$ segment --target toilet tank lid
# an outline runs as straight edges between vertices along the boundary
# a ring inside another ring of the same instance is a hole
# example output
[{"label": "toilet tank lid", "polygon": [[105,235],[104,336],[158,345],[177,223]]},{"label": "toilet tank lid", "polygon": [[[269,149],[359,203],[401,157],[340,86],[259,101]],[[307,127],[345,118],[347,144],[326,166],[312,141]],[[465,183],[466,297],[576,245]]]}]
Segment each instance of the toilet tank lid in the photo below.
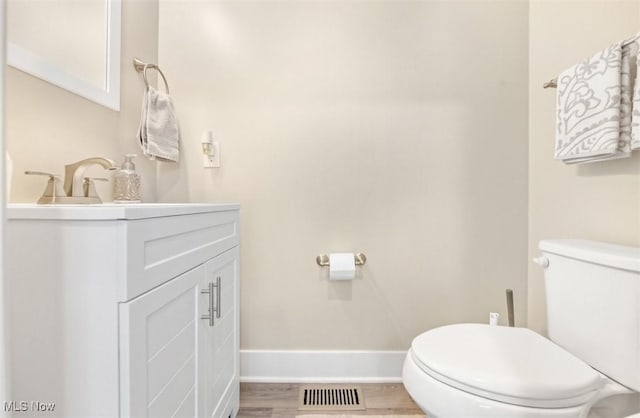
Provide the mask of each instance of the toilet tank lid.
[{"label": "toilet tank lid", "polygon": [[555,254],[611,267],[637,272],[640,272],[640,248],[624,246],[601,242],[575,239],[546,239],[539,242],[539,249],[544,252]]}]

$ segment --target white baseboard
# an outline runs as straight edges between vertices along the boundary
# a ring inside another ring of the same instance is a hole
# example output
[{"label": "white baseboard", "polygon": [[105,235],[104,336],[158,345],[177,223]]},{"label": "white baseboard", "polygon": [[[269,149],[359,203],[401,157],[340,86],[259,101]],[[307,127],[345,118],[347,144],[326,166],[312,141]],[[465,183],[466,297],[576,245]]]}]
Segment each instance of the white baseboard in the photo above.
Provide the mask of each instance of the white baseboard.
[{"label": "white baseboard", "polygon": [[356,383],[402,382],[402,367],[407,351],[283,351],[269,350],[240,350],[240,382],[268,382],[272,383],[281,382],[301,383],[330,382],[339,383],[343,382]]}]

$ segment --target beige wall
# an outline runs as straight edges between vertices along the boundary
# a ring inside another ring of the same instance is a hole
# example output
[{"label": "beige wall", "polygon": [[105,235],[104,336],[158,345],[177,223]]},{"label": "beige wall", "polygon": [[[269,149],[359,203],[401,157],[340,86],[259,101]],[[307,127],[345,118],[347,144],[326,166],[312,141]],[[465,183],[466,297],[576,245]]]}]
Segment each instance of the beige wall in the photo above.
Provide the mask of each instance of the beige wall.
[{"label": "beige wall", "polygon": [[[122,161],[122,154],[132,152],[140,154],[138,146],[134,138],[138,125],[141,99],[144,86],[140,76],[133,70],[132,61],[134,55],[153,62],[157,61],[158,0],[122,0],[121,111],[116,112],[10,67],[7,72],[6,111],[7,146],[14,163],[11,202],[36,202],[44,189],[47,180],[39,176],[26,176],[22,173],[28,169],[64,174],[64,165],[91,156],[102,156]],[[156,200],[156,163],[138,158],[138,168],[143,177],[143,199],[149,201]],[[111,184],[99,185],[99,192],[103,200],[111,200]],[[111,174],[95,166],[87,174],[98,177],[110,177]]]},{"label": "beige wall", "polygon": [[[538,240],[545,238],[583,238],[640,246],[640,152],[629,159],[572,166],[553,160],[555,117],[555,90],[541,88],[542,84],[566,68],[618,40],[629,37],[638,32],[640,25],[640,1],[552,1],[532,1],[530,5],[529,40],[530,81],[529,86],[529,257],[536,256]],[[528,309],[529,327],[541,332],[547,331],[542,270],[529,262],[529,302]]]},{"label": "beige wall", "polygon": [[[156,164],[140,158],[137,165],[143,176],[143,195],[146,201],[237,201],[243,205],[242,348],[336,348],[403,349],[420,330],[455,321],[485,322],[487,311],[504,312],[503,288],[515,288],[518,323],[545,332],[543,273],[525,259],[528,210],[528,258],[535,255],[538,240],[549,237],[580,237],[640,246],[640,158],[569,167],[552,159],[555,91],[542,89],[540,85],[571,64],[614,41],[636,33],[640,24],[640,1],[445,2],[298,2],[284,1],[210,2],[161,0],[159,25],[157,0],[123,0],[122,87],[121,112],[115,112],[9,67],[7,74],[7,146],[14,160],[12,202],[35,202],[44,187],[44,179],[21,175],[25,168],[62,173],[63,164],[97,154],[119,160],[124,152],[140,152],[134,140],[143,84],[130,65],[134,55],[152,62],[159,59],[172,87],[181,122],[184,160],[177,166]],[[316,254],[331,251],[364,251],[370,259],[354,283],[330,283],[313,261]],[[213,129],[222,146],[222,169],[202,170],[199,140],[204,129]],[[110,186],[104,186],[100,195],[110,198]],[[527,115],[529,180],[527,184]],[[89,174],[104,175],[100,168]]]},{"label": "beige wall", "polygon": [[[489,310],[505,313],[504,289],[515,289],[517,322],[524,324],[526,312],[527,144],[527,3],[519,2],[474,1],[470,2],[429,1],[367,2],[220,1],[210,2],[160,0],[159,60],[171,85],[181,124],[184,158],[179,167],[163,167],[159,177],[159,199],[167,201],[236,201],[242,204],[241,346],[245,349],[406,349],[413,336],[431,327],[460,321],[487,322]],[[349,283],[330,283],[314,261],[316,254],[334,251],[362,251],[369,257],[359,279]],[[221,144],[222,168],[208,171],[201,168],[200,135],[212,128]]]}]

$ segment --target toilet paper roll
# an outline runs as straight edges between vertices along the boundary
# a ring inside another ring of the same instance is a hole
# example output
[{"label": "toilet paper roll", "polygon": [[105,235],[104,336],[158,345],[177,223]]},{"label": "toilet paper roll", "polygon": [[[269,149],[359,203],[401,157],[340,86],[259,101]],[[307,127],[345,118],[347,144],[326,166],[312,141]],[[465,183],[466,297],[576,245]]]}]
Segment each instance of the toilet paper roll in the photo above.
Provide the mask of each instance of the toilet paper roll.
[{"label": "toilet paper roll", "polygon": [[331,253],[329,256],[329,280],[351,280],[355,278],[355,258],[353,253]]}]

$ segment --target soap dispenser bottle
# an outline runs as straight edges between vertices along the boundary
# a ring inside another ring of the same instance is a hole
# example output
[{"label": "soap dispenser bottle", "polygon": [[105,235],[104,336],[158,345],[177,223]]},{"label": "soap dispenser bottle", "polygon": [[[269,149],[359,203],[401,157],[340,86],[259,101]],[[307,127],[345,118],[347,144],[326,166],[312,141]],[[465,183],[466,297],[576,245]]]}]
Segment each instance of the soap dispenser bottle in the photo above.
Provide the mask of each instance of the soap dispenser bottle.
[{"label": "soap dispenser bottle", "polygon": [[140,203],[140,176],[136,173],[133,161],[137,154],[126,154],[125,159],[121,167],[114,176],[114,192],[113,197],[114,203]]}]

